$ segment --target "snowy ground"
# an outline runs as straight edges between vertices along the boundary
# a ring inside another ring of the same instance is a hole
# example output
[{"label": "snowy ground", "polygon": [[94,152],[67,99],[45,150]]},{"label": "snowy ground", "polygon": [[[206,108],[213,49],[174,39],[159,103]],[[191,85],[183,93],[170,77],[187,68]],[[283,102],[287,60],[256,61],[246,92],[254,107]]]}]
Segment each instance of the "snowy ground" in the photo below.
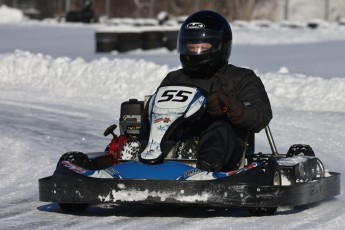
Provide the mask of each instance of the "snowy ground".
[{"label": "snowy ground", "polygon": [[[75,25],[71,26],[36,22],[0,24],[0,177],[0,229],[136,229],[252,229],[305,229],[343,229],[345,222],[344,195],[301,209],[280,208],[274,217],[249,217],[246,211],[235,209],[214,209],[194,207],[148,206],[143,205],[111,206],[99,206],[90,208],[83,215],[71,215],[62,213],[56,204],[38,202],[38,179],[52,174],[56,163],[62,153],[73,150],[88,152],[102,150],[110,140],[102,136],[104,129],[112,123],[117,123],[120,103],[130,98],[140,98],[152,93],[166,73],[179,66],[178,55],[162,49],[148,52],[136,51],[126,54],[94,54],[94,33],[98,26]],[[333,26],[317,30],[250,27],[234,29],[235,42],[231,62],[238,65],[251,67],[261,76],[270,97],[274,114],[271,126],[279,152],[285,153],[291,144],[304,143],[312,146],[327,168],[344,174],[345,150],[343,126],[345,128],[345,75],[344,71],[345,49],[345,27]],[[268,151],[263,134],[258,134],[258,150]],[[345,186],[342,178],[342,191]]]}]

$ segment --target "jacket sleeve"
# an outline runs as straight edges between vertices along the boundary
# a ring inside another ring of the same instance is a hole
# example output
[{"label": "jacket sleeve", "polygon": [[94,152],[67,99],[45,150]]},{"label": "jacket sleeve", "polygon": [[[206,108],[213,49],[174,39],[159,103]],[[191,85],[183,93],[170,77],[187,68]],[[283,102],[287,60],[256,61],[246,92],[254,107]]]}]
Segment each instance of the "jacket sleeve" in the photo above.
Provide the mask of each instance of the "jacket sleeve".
[{"label": "jacket sleeve", "polygon": [[260,78],[251,70],[247,70],[243,79],[239,82],[238,97],[243,105],[243,113],[241,121],[238,126],[252,132],[258,132],[268,125],[272,117],[272,112],[270,102],[264,86]]}]

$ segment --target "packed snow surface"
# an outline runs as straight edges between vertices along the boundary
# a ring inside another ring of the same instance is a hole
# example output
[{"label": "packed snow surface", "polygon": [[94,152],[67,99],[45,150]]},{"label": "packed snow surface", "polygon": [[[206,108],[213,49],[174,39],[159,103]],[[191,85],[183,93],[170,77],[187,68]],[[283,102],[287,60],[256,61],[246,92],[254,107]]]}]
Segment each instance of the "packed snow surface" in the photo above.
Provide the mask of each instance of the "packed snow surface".
[{"label": "packed snow surface", "polygon": [[[0,177],[0,229],[165,229],[276,229],[278,225],[280,229],[342,229],[345,225],[344,194],[323,202],[300,208],[281,207],[275,216],[265,217],[249,217],[246,210],[204,207],[189,207],[137,205],[119,205],[92,206],[84,214],[74,215],[63,213],[56,204],[38,202],[38,179],[52,174],[61,154],[68,151],[94,152],[103,150],[110,140],[102,135],[107,126],[118,122],[120,103],[130,98],[142,99],[145,95],[153,93],[162,79],[169,71],[179,68],[178,55],[164,50],[131,52],[126,54],[97,54],[93,52],[95,25],[68,25],[52,23],[26,22],[0,25]],[[251,63],[255,64],[255,71],[263,81],[271,101],[274,117],[270,125],[279,152],[285,153],[292,144],[310,144],[327,169],[344,174],[345,154],[344,134],[345,120],[345,76],[343,64],[345,59],[344,45],[345,37],[329,33],[329,37],[324,35],[324,29],[305,32],[306,37],[301,36],[299,41],[285,47],[281,53],[282,44],[277,44],[276,38],[267,35],[275,33],[278,28],[270,27],[253,36],[255,27],[242,30],[238,28],[233,32],[245,37],[267,37],[265,48],[268,53],[261,52],[263,44],[242,41],[243,45],[235,43],[231,62],[252,68]],[[256,142],[258,151],[270,151],[264,133],[258,133]],[[295,33],[293,29],[280,29],[280,37]],[[319,49],[320,55],[312,55],[315,47]],[[273,62],[285,57],[283,65]],[[343,27],[336,27],[339,34],[343,33]],[[304,50],[296,56],[296,50]],[[308,65],[316,68],[301,68]],[[193,199],[204,199],[207,195]],[[342,191],[345,185],[342,178]],[[132,196],[133,200],[142,198]]]}]

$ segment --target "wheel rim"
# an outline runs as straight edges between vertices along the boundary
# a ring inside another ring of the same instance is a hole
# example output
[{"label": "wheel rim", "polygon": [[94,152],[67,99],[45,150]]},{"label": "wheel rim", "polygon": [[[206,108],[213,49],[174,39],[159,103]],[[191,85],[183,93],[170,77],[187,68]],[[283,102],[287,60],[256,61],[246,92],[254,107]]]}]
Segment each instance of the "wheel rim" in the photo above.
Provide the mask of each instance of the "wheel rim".
[{"label": "wheel rim", "polygon": [[316,173],[316,178],[321,178],[325,176],[325,169],[323,164],[320,160],[320,159],[317,158],[317,162]]}]

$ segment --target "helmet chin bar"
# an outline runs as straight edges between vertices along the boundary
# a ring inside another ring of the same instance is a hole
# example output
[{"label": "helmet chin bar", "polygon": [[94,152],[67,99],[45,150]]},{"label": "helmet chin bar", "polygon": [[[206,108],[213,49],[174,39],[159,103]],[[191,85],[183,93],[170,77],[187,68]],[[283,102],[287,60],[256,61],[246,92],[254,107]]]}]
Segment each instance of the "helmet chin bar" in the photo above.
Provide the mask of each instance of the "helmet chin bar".
[{"label": "helmet chin bar", "polygon": [[223,65],[227,64],[227,62],[223,62],[219,56],[218,57],[217,59],[213,59],[213,62],[210,62],[206,61],[197,63],[195,62],[191,65],[186,58],[188,57],[182,57],[182,55],[180,55],[180,59],[184,72],[188,75],[193,78],[208,78],[218,71],[218,69],[222,67]]},{"label": "helmet chin bar", "polygon": [[140,160],[145,163],[152,164],[162,163],[167,153],[162,152],[162,144],[173,132],[181,124],[188,119],[201,113],[205,110],[206,99],[197,88],[193,87],[179,86],[166,86],[158,89],[158,91],[153,95],[150,104],[149,113],[151,127],[150,128],[150,134],[148,144],[144,150],[139,156]]}]

